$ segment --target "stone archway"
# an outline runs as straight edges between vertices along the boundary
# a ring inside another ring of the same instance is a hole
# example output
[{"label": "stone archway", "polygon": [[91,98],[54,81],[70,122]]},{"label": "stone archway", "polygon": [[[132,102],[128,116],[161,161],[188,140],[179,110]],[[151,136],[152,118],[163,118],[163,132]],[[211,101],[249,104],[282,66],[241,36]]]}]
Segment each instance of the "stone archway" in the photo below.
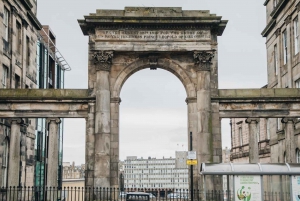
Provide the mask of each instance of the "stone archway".
[{"label": "stone archway", "polygon": [[157,58],[157,62],[156,63],[151,65],[148,60],[148,58],[144,59],[138,59],[124,68],[118,75],[117,79],[112,87],[112,97],[120,97],[120,92],[122,87],[125,82],[131,75],[140,70],[153,67],[156,68],[160,68],[168,71],[175,75],[182,83],[185,88],[187,96],[187,98],[196,98],[196,91],[195,84],[191,79],[191,77],[196,76],[196,71],[194,71],[190,73],[195,74],[190,77],[185,71],[185,69],[173,60],[165,58]]},{"label": "stone archway", "polygon": [[[183,84],[187,94],[188,116],[188,132],[193,132],[193,150],[197,151],[198,166],[203,162],[221,162],[222,156],[220,122],[218,107],[218,103],[211,103],[211,96],[218,94],[217,40],[217,36],[221,36],[227,22],[220,19],[222,18],[205,11],[185,11],[178,8],[139,8],[126,7],[124,11],[117,11],[97,10],[97,14],[92,14],[79,22],[84,34],[89,36],[89,90],[96,99],[95,105],[90,104],[89,116],[87,120],[86,157],[86,186],[118,187],[119,141],[119,115],[120,91],[125,81],[136,71],[146,68],[162,68],[169,71],[179,78]],[[194,166],[194,181],[197,186],[199,179],[199,167]]]}]

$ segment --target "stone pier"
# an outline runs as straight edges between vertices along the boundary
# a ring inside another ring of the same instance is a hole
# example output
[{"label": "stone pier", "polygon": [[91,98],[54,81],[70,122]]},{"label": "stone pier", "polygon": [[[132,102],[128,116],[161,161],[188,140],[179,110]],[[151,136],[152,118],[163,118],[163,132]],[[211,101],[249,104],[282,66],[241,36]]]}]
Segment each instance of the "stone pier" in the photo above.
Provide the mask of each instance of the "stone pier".
[{"label": "stone pier", "polygon": [[244,121],[249,124],[249,163],[259,163],[259,155],[258,140],[257,135],[258,129],[258,125],[259,119],[257,118],[248,118]]},{"label": "stone pier", "polygon": [[49,130],[48,137],[48,153],[47,172],[47,178],[46,185],[49,187],[57,187],[58,185],[58,177],[57,179],[58,171],[58,143],[59,129],[59,125],[62,121],[58,118],[48,118],[47,121]]},{"label": "stone pier", "polygon": [[293,118],[283,118],[281,122],[285,124],[285,129],[284,127],[285,133],[285,154],[286,158],[284,162],[287,163],[296,163],[296,153],[294,131],[295,127],[294,122],[295,124],[295,119]]},{"label": "stone pier", "polygon": [[12,118],[14,119],[10,119],[11,127],[10,143],[9,154],[9,159],[8,166],[9,164],[8,175],[8,186],[11,187],[15,187],[19,186],[20,165],[20,142],[21,136],[20,129],[20,125],[24,123],[22,119],[20,118]]}]

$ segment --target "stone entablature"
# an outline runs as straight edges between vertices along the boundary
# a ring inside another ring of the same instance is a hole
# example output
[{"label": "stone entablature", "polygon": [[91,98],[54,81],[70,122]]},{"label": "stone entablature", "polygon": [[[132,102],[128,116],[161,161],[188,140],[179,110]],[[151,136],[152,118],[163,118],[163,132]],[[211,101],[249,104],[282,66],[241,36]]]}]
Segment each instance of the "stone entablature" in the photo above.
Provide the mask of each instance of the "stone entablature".
[{"label": "stone entablature", "polygon": [[[90,36],[90,50],[104,50],[127,51],[181,51],[208,50],[215,45],[216,36],[221,36],[227,23],[226,19],[221,21],[221,17],[211,14],[207,11],[186,11],[179,8],[150,8],[126,7],[124,11],[114,10],[97,10],[97,12],[88,16],[84,16],[85,20],[78,20],[84,34]],[[150,43],[155,41],[155,45]]]},{"label": "stone entablature", "polygon": [[154,30],[106,30],[96,29],[96,41],[108,41],[112,40],[127,41],[146,41],[144,42],[151,41],[194,41],[211,40],[210,30]]}]

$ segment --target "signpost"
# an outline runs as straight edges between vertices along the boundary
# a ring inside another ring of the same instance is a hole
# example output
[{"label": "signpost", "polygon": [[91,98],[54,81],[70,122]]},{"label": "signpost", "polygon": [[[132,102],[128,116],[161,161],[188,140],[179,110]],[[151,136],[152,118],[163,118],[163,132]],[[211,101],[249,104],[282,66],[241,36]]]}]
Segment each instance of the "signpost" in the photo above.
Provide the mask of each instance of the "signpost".
[{"label": "signpost", "polygon": [[197,160],[187,160],[186,163],[188,165],[197,165]]},{"label": "signpost", "polygon": [[192,151],[192,132],[190,132],[190,151],[188,153],[188,158],[187,156],[188,160],[186,162],[187,165],[190,165],[190,179],[191,185],[190,183],[191,197],[191,201],[193,201],[193,165],[197,165],[196,152],[197,151]]}]

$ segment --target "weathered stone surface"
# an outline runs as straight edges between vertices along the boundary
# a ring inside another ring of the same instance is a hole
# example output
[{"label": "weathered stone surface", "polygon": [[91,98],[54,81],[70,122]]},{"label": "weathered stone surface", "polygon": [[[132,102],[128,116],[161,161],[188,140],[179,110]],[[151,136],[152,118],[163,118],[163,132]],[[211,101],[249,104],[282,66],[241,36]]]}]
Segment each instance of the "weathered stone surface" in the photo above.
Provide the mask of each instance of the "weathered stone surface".
[{"label": "weathered stone surface", "polygon": [[47,166],[47,178],[46,185],[50,187],[57,187],[58,185],[57,181],[58,169],[58,142],[59,129],[58,124],[62,123],[60,122],[62,121],[58,118],[48,118],[47,121],[49,127],[48,154],[48,164],[52,164]]},{"label": "weathered stone surface", "polygon": [[10,145],[9,156],[9,160],[8,165],[9,163],[8,178],[8,186],[17,186],[19,185],[19,181],[20,161],[20,125],[24,123],[22,119],[18,118],[15,118],[10,120],[11,122],[11,128]]}]

